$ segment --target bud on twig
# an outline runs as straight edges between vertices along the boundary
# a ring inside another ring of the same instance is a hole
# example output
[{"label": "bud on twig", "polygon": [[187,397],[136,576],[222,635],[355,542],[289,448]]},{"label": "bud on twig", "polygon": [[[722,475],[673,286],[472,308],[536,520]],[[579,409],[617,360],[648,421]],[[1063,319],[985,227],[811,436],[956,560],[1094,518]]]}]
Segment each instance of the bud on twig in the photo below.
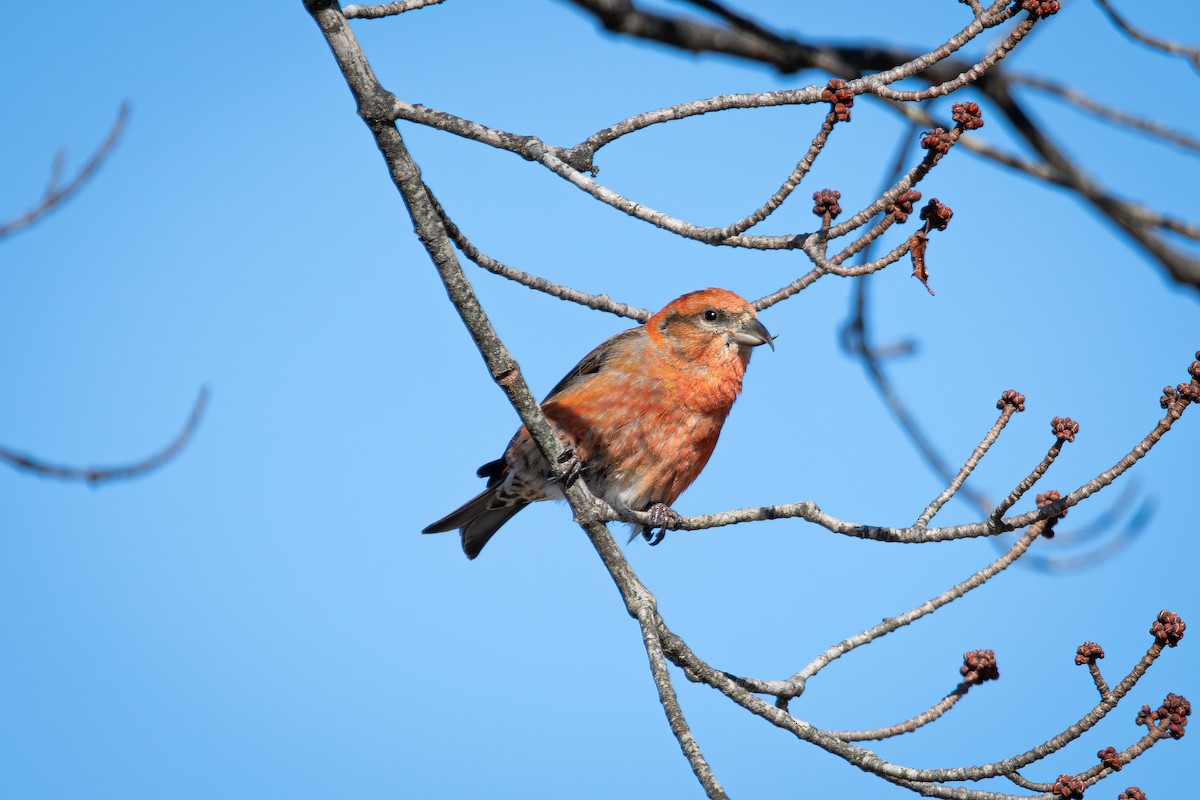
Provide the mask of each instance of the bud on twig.
[{"label": "bud on twig", "polygon": [[849,122],[851,117],[850,110],[854,104],[854,92],[846,87],[846,81],[839,79],[831,79],[822,93],[821,98],[824,102],[831,103],[832,110],[838,122]]},{"label": "bud on twig", "polygon": [[1168,610],[1162,610],[1149,630],[1159,643],[1171,647],[1175,647],[1183,637],[1186,629],[1186,624],[1178,615]]},{"label": "bud on twig", "polygon": [[963,102],[961,103],[955,103],[952,107],[953,119],[958,125],[966,130],[975,130],[982,127],[984,123],[981,116],[981,112],[977,103],[971,102]]},{"label": "bud on twig", "polygon": [[1016,413],[1025,411],[1025,396],[1015,390],[1010,389],[1004,391],[997,403],[997,408],[1003,410],[1006,406],[1014,408]]},{"label": "bud on twig", "polygon": [[1022,8],[1028,12],[1034,18],[1041,19],[1056,14],[1061,8],[1060,3],[1056,0],[1022,0]]},{"label": "bud on twig", "polygon": [[986,681],[999,679],[998,666],[993,649],[969,651],[963,655],[964,662],[960,669],[963,683],[970,685],[978,685]]},{"label": "bud on twig", "polygon": [[842,210],[838,202],[841,195],[839,191],[828,189],[823,189],[816,192],[812,196],[815,204],[812,210],[815,215],[822,218],[834,219],[841,214]]},{"label": "bud on twig", "polygon": [[1079,424],[1075,422],[1069,417],[1054,417],[1051,422],[1052,431],[1057,439],[1061,442],[1073,442],[1075,437],[1079,431]]},{"label": "bud on twig", "polygon": [[1104,658],[1104,652],[1101,646],[1093,642],[1085,641],[1077,650],[1075,661],[1076,665],[1093,664],[1096,660]]}]

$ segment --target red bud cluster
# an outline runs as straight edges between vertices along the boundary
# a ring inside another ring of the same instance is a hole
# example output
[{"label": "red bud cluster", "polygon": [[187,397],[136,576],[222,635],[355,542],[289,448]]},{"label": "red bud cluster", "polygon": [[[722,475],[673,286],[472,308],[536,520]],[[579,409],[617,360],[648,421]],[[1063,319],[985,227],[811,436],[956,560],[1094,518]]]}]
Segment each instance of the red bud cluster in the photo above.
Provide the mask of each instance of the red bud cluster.
[{"label": "red bud cluster", "polygon": [[960,669],[963,683],[970,685],[977,685],[989,680],[998,680],[999,676],[997,660],[992,649],[971,651],[965,652],[963,658],[964,662]]},{"label": "red bud cluster", "polygon": [[1051,790],[1051,794],[1057,797],[1065,798],[1063,800],[1082,800],[1086,786],[1083,780],[1078,777],[1064,774],[1059,776]]},{"label": "red bud cluster", "polygon": [[1123,764],[1121,756],[1111,745],[1102,750],[1098,751],[1097,756],[1104,767],[1118,771],[1122,770]]},{"label": "red bud cluster", "polygon": [[1077,648],[1077,652],[1075,658],[1076,665],[1093,664],[1096,660],[1105,658],[1104,652],[1101,646],[1093,642],[1086,641]]},{"label": "red bud cluster", "polygon": [[1022,0],[1022,8],[1028,12],[1032,17],[1040,19],[1056,14],[1061,8],[1060,3],[1056,0]]},{"label": "red bud cluster", "polygon": [[1002,410],[1007,406],[1014,407],[1016,412],[1023,412],[1025,408],[1024,404],[1025,400],[1025,396],[1015,390],[1010,389],[1003,392],[997,403],[997,408]]},{"label": "red bud cluster", "polygon": [[920,192],[916,190],[908,190],[897,197],[895,201],[887,205],[885,210],[887,214],[894,216],[896,223],[905,223],[912,212],[914,203],[920,200],[922,196]]},{"label": "red bud cluster", "polygon": [[841,214],[842,210],[838,202],[841,196],[839,191],[828,189],[823,189],[816,192],[812,196],[815,204],[812,210],[815,215],[822,218],[827,216],[831,219],[835,218]]},{"label": "red bud cluster", "polygon": [[1186,624],[1176,613],[1162,609],[1149,630],[1159,643],[1172,647],[1176,646],[1183,637],[1186,629]]},{"label": "red bud cluster", "polygon": [[1152,711],[1148,705],[1143,705],[1136,717],[1136,724],[1156,728],[1167,736],[1177,740],[1182,738],[1186,732],[1187,718],[1191,713],[1190,703],[1184,697],[1173,693],[1169,693],[1160,707]]},{"label": "red bud cluster", "polygon": [[1075,422],[1069,417],[1054,417],[1051,422],[1052,431],[1058,440],[1068,442],[1073,442],[1075,437],[1079,431],[1079,424]]},{"label": "red bud cluster", "polygon": [[850,110],[854,103],[854,92],[846,86],[846,81],[839,79],[831,79],[822,93],[821,98],[824,102],[831,103],[832,110],[838,122],[849,122],[851,117]]},{"label": "red bud cluster", "polygon": [[921,148],[943,155],[947,153],[953,145],[954,139],[949,132],[939,126],[938,128],[924,132],[921,142]]},{"label": "red bud cluster", "polygon": [[955,103],[952,107],[952,112],[953,118],[957,125],[967,130],[975,130],[982,127],[984,124],[978,104],[973,102],[961,102]]},{"label": "red bud cluster", "polygon": [[926,221],[929,228],[944,231],[953,215],[953,211],[947,206],[939,202],[936,198],[932,198],[920,212],[920,218]]}]

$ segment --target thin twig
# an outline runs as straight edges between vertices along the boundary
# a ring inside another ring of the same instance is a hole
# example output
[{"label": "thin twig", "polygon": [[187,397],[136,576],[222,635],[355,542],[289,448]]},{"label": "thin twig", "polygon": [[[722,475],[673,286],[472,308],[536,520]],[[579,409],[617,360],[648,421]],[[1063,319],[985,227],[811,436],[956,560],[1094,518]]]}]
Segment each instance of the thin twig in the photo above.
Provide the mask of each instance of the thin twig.
[{"label": "thin twig", "polygon": [[889,763],[870,751],[845,742],[790,715],[786,711],[759,698],[724,673],[714,669],[693,653],[682,640],[663,625],[660,629],[660,637],[667,657],[702,682],[713,687],[742,707],[770,723],[826,750],[867,771],[889,780],[907,785],[931,796],[969,800],[986,800],[990,798],[1008,798],[1012,796],[935,785],[946,782],[976,780],[1003,776],[1044,758],[1069,744],[1102,720],[1133,687],[1162,652],[1162,644],[1155,642],[1122,682],[1114,689],[1113,694],[1059,734],[1028,751],[1000,761],[957,768],[920,770]]},{"label": "thin twig", "polygon": [[[894,203],[899,196],[919,184],[940,161],[945,154],[931,149],[917,165],[910,169],[903,177],[871,203],[848,219],[831,228],[829,234],[830,238],[838,238],[865,224],[876,215],[882,212],[890,204]],[[948,136],[947,143],[949,147],[953,147],[962,139],[963,129],[956,126],[947,131]]]},{"label": "thin twig", "polygon": [[807,288],[818,280],[826,271],[820,267],[814,267],[802,276],[776,291],[759,298],[751,303],[752,307],[757,311],[761,311],[779,303]]},{"label": "thin twig", "polygon": [[414,10],[442,3],[445,0],[398,0],[400,1],[374,5],[347,5],[342,8],[342,13],[346,19],[360,18],[365,19],[377,19],[397,15]]},{"label": "thin twig", "polygon": [[923,617],[979,587],[1008,567],[1024,554],[1035,539],[1048,528],[1048,522],[1042,521],[1033,525],[1002,555],[986,567],[943,593],[902,614],[885,619],[880,623],[831,647],[789,679],[795,685],[795,697],[802,692],[808,680],[835,660],[852,651]]},{"label": "thin twig", "polygon": [[951,693],[927,710],[905,721],[889,726],[871,729],[844,731],[827,731],[834,736],[848,742],[886,739],[914,731],[938,719],[956,705],[959,700],[966,696],[971,685],[961,681]]},{"label": "thin twig", "polygon": [[483,269],[554,297],[644,323],[652,315],[649,311],[612,300],[607,294],[593,295],[548,280],[505,264],[481,252],[467,238],[449,217],[434,194],[425,186],[426,191],[450,238],[464,255]]},{"label": "thin twig", "polygon": [[[1165,415],[1147,435],[1111,467],[1052,504],[1014,516],[938,528],[897,528],[858,524],[841,520],[823,512],[811,501],[763,506],[695,516],[681,516],[669,526],[673,530],[703,530],[748,522],[790,518],[800,518],[818,525],[834,533],[870,540],[900,543],[918,543],[990,536],[1023,528],[1041,520],[1059,516],[1065,511],[1110,485],[1146,455],[1162,438],[1182,415],[1189,405],[1187,400],[1177,397],[1168,404]],[[622,512],[606,509],[606,519],[646,525],[653,523],[649,514],[642,512]]]},{"label": "thin twig", "polygon": [[662,705],[673,733],[698,780],[711,800],[727,798],[725,791],[713,773],[686,721],[672,685],[656,623],[657,615],[653,608],[647,605],[640,608],[637,618],[642,630],[643,641],[650,663],[653,679]]},{"label": "thin twig", "polygon": [[925,527],[944,506],[961,488],[968,477],[993,444],[1017,410],[1015,404],[1002,404],[1001,413],[996,422],[977,446],[959,471],[950,482],[946,489],[935,498],[920,515],[914,524],[914,527]]},{"label": "thin twig", "polygon": [[0,240],[35,223],[72,197],[92,176],[109,155],[122,133],[128,114],[128,104],[122,103],[114,122],[103,141],[73,177],[64,184],[60,184],[63,159],[62,150],[57,154],[52,165],[51,174],[41,199],[36,205],[14,218],[0,224]]},{"label": "thin twig", "polygon": [[[976,82],[990,69],[1007,56],[1032,29],[1037,20],[1032,17],[1028,17],[1015,27],[1004,40],[981,60],[952,79],[915,91],[898,91],[886,86],[872,87],[867,91],[884,99],[907,103],[918,102],[945,96]],[[1020,7],[1014,3],[1009,9],[1013,15],[1020,11]]]},{"label": "thin twig", "polygon": [[83,481],[93,485],[109,481],[139,477],[157,468],[177,455],[190,440],[198,425],[207,401],[207,389],[202,387],[198,394],[188,419],[174,439],[158,452],[142,460],[126,465],[99,467],[75,467],[56,464],[0,447],[0,460],[19,470],[33,473],[45,477],[73,481]]},{"label": "thin twig", "polygon": [[1169,128],[1156,122],[1150,117],[1119,111],[1094,100],[1075,89],[1037,76],[1007,72],[1006,77],[1009,82],[1016,85],[1023,85],[1055,96],[1103,120],[1126,127],[1192,151],[1200,151],[1200,139],[1183,132]]},{"label": "thin twig", "polygon": [[761,222],[778,209],[803,180],[818,156],[825,146],[836,121],[836,117],[831,111],[825,118],[818,132],[814,137],[808,150],[782,185],[762,206],[743,219],[722,228],[713,238],[720,240],[743,233]]},{"label": "thin twig", "polygon": [[[807,42],[761,30],[754,31],[716,26],[681,17],[660,15],[638,8],[633,2],[613,3],[606,0],[568,0],[594,15],[604,26],[615,33],[654,41],[692,52],[717,52],[771,66],[784,75],[811,69],[850,80],[898,63],[913,64],[920,58],[910,51],[882,46],[847,46],[829,42]],[[991,70],[976,85],[991,100],[1011,129],[1041,157],[1041,163],[1013,156],[973,138],[964,141],[970,151],[1004,166],[1065,188],[1089,201],[1101,214],[1130,237],[1178,282],[1200,288],[1200,260],[1157,234],[1161,228],[1196,240],[1195,227],[1104,191],[1070,159],[1046,131],[1035,123],[1011,92],[1003,71]],[[592,152],[618,136],[643,126],[676,118],[673,109],[661,109],[623,122],[576,146]],[[950,58],[927,66],[917,76],[933,84],[950,80],[970,70],[971,65]],[[911,104],[896,103],[892,105],[925,126],[932,123],[928,114]],[[589,163],[591,152],[581,152],[575,166]],[[990,20],[1000,4],[996,2],[985,15]],[[703,113],[717,109],[710,107],[694,112]],[[737,107],[752,107],[753,101]],[[867,91],[861,83],[856,90]]]},{"label": "thin twig", "polygon": [[1179,44],[1171,41],[1148,35],[1139,30],[1126,21],[1111,5],[1107,0],[1096,0],[1098,4],[1114,24],[1133,39],[1165,53],[1181,55],[1187,58],[1198,71],[1200,71],[1200,47]]},{"label": "thin twig", "polygon": [[[929,72],[986,30],[1004,23],[1020,11],[1019,7],[1008,8],[1007,0],[997,0],[983,16],[977,18],[938,47],[918,55],[907,54],[892,61],[886,69],[863,76],[861,70],[849,64],[832,47],[809,45],[791,40],[785,40],[799,50],[791,55],[804,64],[798,68],[817,68],[848,79],[847,87],[857,94],[889,93],[888,85]],[[820,102],[821,87],[730,95],[679,104],[636,115],[599,131],[571,150],[590,157],[603,147],[621,137],[649,126],[716,111],[737,108],[755,108]],[[616,11],[601,0],[569,0],[594,14],[608,26],[624,34],[685,46],[677,37],[681,31],[696,30],[699,41],[686,43],[701,49],[727,52],[724,46],[737,39],[724,29],[701,26],[679,18],[663,17],[636,9],[630,3],[625,10]],[[946,81],[947,87],[957,81],[969,83],[996,61],[993,53],[968,66],[950,65],[955,75]],[[735,53],[773,64],[779,55],[774,47],[752,47],[753,53]],[[858,55],[857,51],[849,50],[846,55]],[[986,62],[977,75],[974,71]],[[936,90],[931,96],[941,96]]]},{"label": "thin twig", "polygon": [[998,520],[1030,489],[1037,483],[1056,459],[1060,452],[1063,444],[1063,440],[1056,440],[1042,460],[1009,494],[1006,498],[993,509],[990,515],[991,519]]},{"label": "thin twig", "polygon": [[1101,700],[1107,699],[1111,694],[1111,690],[1103,677],[1098,664],[1095,659],[1088,662],[1089,672],[1093,680],[1095,686],[1100,696]]}]

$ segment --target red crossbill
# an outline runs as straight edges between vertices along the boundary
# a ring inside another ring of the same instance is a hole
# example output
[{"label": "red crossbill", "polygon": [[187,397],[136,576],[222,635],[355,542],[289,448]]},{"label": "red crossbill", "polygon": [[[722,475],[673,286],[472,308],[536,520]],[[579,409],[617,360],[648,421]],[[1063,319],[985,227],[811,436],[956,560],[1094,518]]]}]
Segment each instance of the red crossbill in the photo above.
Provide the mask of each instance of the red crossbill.
[{"label": "red crossbill", "polygon": [[[753,347],[774,343],[747,300],[727,290],[712,288],[680,296],[650,318],[644,325],[612,336],[591,352],[555,386],[541,406],[591,491],[618,510],[652,511],[658,519],[671,519],[670,505],[694,481],[709,460],[727,416],[740,390]],[[559,481],[563,470],[553,470],[523,426],[511,440],[502,458],[481,466],[476,474],[489,480],[484,491],[450,514],[425,528],[423,534],[461,529],[462,551],[473,560],[492,536],[510,518],[531,502],[564,498]],[[647,526],[635,527],[634,534],[648,535]]]}]

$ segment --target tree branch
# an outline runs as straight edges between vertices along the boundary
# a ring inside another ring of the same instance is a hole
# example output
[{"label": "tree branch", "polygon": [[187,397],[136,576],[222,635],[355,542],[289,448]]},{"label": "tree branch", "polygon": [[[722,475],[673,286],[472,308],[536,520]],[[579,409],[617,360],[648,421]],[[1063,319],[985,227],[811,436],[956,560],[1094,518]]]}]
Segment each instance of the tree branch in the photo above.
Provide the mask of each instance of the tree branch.
[{"label": "tree branch", "polygon": [[1200,47],[1184,45],[1148,35],[1135,28],[1118,13],[1107,0],[1095,0],[1112,22],[1129,37],[1159,51],[1170,54],[1181,55],[1188,59],[1196,70],[1200,72]]},{"label": "tree branch", "polygon": [[126,465],[100,467],[74,467],[56,464],[0,447],[0,460],[21,471],[25,471],[45,477],[74,481],[83,481],[94,485],[108,481],[138,477],[157,468],[177,455],[190,440],[198,425],[207,401],[207,390],[203,387],[199,393],[186,423],[173,440],[158,452],[142,460]]},{"label": "tree branch", "polygon": [[[883,46],[850,46],[801,40],[772,33],[763,26],[737,23],[739,15],[714,8],[721,4],[708,2],[703,6],[732,23],[730,27],[715,26],[684,17],[661,15],[638,8],[632,0],[567,0],[591,15],[611,32],[652,41],[691,52],[721,53],[772,67],[783,75],[812,69],[853,81],[878,70],[881,77],[895,64],[923,67],[917,76],[934,86],[946,86],[976,68],[944,54],[942,59],[929,62],[907,50]],[[977,142],[967,142],[968,149],[1003,166],[1018,169],[1038,179],[1061,186],[1088,202],[1179,282],[1200,289],[1200,260],[1158,236],[1157,229],[1170,230],[1192,239],[1199,239],[1196,226],[1165,217],[1104,190],[1067,156],[1046,130],[1034,123],[1022,104],[1011,94],[1010,85],[1016,82],[1030,83],[1026,76],[1011,80],[998,65],[977,79],[976,89],[990,99],[1014,133],[1040,157],[1040,163],[1011,156]],[[592,152],[628,130],[621,129],[615,136],[603,131],[574,149]],[[975,4],[978,25],[996,24],[997,7],[1005,4],[996,3],[981,16]],[[1179,140],[1152,124],[1137,126],[1140,130],[1180,144]],[[929,125],[929,115],[909,105],[900,107],[908,116]],[[1111,111],[1103,115],[1127,126],[1126,115]],[[889,94],[888,90],[867,91],[864,84],[854,84],[856,93]],[[666,110],[643,115],[643,125],[665,120],[652,118]],[[1170,45],[1166,50],[1190,55],[1192,48]],[[1078,97],[1063,98],[1079,105]]]},{"label": "tree branch", "polygon": [[[1156,444],[1190,403],[1200,399],[1199,364],[1189,388],[1163,398],[1166,417],[1116,465],[1073,492],[1036,510],[1004,519],[999,512],[975,524],[928,530],[924,526],[953,494],[1007,421],[1005,414],[941,499],[934,501],[912,529],[867,528],[831,519],[810,502],[682,519],[679,528],[690,529],[740,521],[747,512],[761,519],[795,515],[866,538],[918,542],[1027,529],[1004,556],[929,602],[835,646],[787,682],[737,678],[713,669],[673,633],[658,613],[655,598],[635,574],[604,523],[619,515],[589,493],[583,480],[562,487],[569,505],[619,590],[628,614],[638,622],[660,700],[676,738],[708,797],[725,797],[683,716],[666,661],[676,664],[689,678],[704,682],[756,716],[869,772],[926,795],[971,800],[1009,796],[943,784],[1011,774],[1072,742],[1116,705],[1163,650],[1159,640],[1136,667],[1087,714],[1061,734],[1024,753],[999,762],[948,769],[916,769],[887,762],[875,754],[794,717],[782,707],[803,689],[804,681],[838,656],[923,616],[989,580],[1026,552],[1034,539],[1048,531],[1062,512],[1113,482]],[[820,230],[792,237],[717,236],[723,229],[702,228],[636,204],[583,175],[595,150],[553,148],[532,137],[518,137],[397,101],[379,83],[335,0],[307,0],[306,7],[323,33],[411,217],[416,232],[492,376],[517,411],[544,458],[554,464],[564,448],[522,378],[518,364],[496,334],[463,271],[453,244],[486,268],[553,295],[612,311],[617,305],[540,279],[482,255],[454,225],[424,182],[395,124],[398,119],[422,120],[535,160],[594,196],[624,212],[687,237],[722,245],[804,250],[816,265],[810,275],[779,292],[793,294],[824,274],[856,275],[876,268],[873,263],[843,268],[844,257],[826,260],[826,247],[834,231],[848,232],[868,224],[887,204],[877,201],[840,226],[831,226],[832,211],[826,213]],[[973,2],[974,19],[964,31],[927,55],[861,80],[854,90],[870,93],[906,76],[947,68],[950,55],[981,31],[1017,13],[1005,0],[998,0],[987,9]],[[688,105],[687,114],[737,106],[746,96],[728,96]],[[954,73],[929,89],[923,97],[935,97],[939,86],[958,88],[981,76],[968,70]],[[1018,498],[1045,471],[1061,446],[1061,430],[1051,452],[1016,490]],[[626,132],[671,118],[654,112],[625,121]],[[631,0],[576,1],[616,12],[633,8]],[[793,190],[790,177],[778,193],[759,209],[769,215]],[[817,154],[827,133],[820,132],[792,175],[807,171],[804,160]],[[749,21],[726,15],[739,31],[759,36]],[[878,223],[859,239],[864,250],[883,229]],[[779,103],[786,93],[762,93],[755,102]],[[621,514],[624,521],[649,522],[648,514]],[[778,699],[775,706],[753,693],[764,688]],[[994,64],[1007,50],[1004,43],[989,56]],[[720,4],[695,0],[706,9],[720,13]],[[754,214],[733,225],[754,226]],[[932,153],[921,162],[933,166],[938,155]],[[642,311],[621,306],[632,315]]]},{"label": "tree branch", "polygon": [[74,175],[64,183],[60,183],[62,164],[64,157],[63,151],[59,151],[52,167],[51,174],[41,199],[36,205],[15,217],[0,224],[0,240],[32,225],[74,196],[92,176],[109,155],[122,133],[128,114],[128,104],[122,104],[115,120],[104,140]]}]

